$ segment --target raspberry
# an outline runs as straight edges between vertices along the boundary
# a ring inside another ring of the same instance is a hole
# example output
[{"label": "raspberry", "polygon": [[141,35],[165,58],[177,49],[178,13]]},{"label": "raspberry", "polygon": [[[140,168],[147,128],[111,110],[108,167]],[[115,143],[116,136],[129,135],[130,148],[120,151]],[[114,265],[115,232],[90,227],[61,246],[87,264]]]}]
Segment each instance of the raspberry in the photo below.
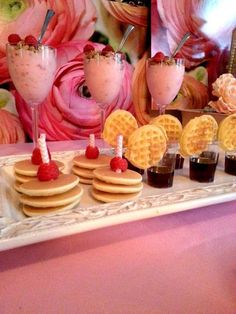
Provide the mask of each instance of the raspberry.
[{"label": "raspberry", "polygon": [[[39,148],[37,147],[35,148],[34,149],[32,153],[31,160],[32,164],[39,165],[42,163],[41,153]],[[49,159],[51,160],[51,155],[49,150],[48,148]]]},{"label": "raspberry", "polygon": [[128,164],[127,160],[123,158],[119,157],[113,157],[111,161],[110,162],[110,166],[113,171],[120,170],[123,172],[127,170]]},{"label": "raspberry", "polygon": [[179,53],[178,53],[173,57],[176,59],[181,59],[182,57],[183,56]]},{"label": "raspberry", "polygon": [[86,151],[85,154],[86,158],[91,159],[97,159],[99,155],[99,150],[97,146],[93,146],[95,147],[89,145],[86,147]]},{"label": "raspberry", "polygon": [[105,55],[110,52],[114,52],[114,50],[110,45],[106,45],[102,50],[102,55]]},{"label": "raspberry", "polygon": [[19,35],[17,34],[10,34],[8,37],[8,41],[10,44],[15,45],[21,41],[21,39]]},{"label": "raspberry", "polygon": [[38,42],[36,38],[32,35],[27,35],[29,36],[26,36],[24,41],[25,43],[26,44],[30,46],[37,46]]},{"label": "raspberry", "polygon": [[37,176],[40,181],[48,181],[57,179],[60,173],[57,164],[53,161],[48,162],[50,163],[41,163],[38,169]]},{"label": "raspberry", "polygon": [[92,45],[88,44],[86,44],[83,49],[84,54],[85,53],[88,53],[95,50],[95,49]]},{"label": "raspberry", "polygon": [[152,58],[155,62],[162,62],[164,60],[165,56],[161,51],[160,51],[156,53]]}]

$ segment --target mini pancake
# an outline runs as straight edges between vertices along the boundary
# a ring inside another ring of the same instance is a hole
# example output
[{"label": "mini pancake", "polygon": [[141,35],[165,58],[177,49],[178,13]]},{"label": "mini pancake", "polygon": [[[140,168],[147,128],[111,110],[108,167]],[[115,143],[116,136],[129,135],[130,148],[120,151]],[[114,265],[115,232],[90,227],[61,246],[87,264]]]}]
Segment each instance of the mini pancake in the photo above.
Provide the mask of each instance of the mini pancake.
[{"label": "mini pancake", "polygon": [[113,158],[110,156],[100,154],[98,158],[94,159],[87,159],[85,155],[81,155],[74,157],[73,162],[73,164],[79,167],[89,169],[97,169],[95,168],[106,166],[110,164],[110,160]]},{"label": "mini pancake", "polygon": [[118,194],[108,193],[96,190],[94,187],[91,193],[93,197],[97,200],[107,203],[112,202],[129,201],[138,198],[141,194],[141,192],[136,193]]},{"label": "mini pancake", "polygon": [[[25,160],[24,160],[16,162],[14,166],[15,173],[27,176],[30,176],[35,177],[37,174],[38,169],[39,165],[36,165],[32,164],[31,160],[29,159]],[[65,166],[62,162],[58,161],[55,161],[58,166],[58,167],[61,172]]]},{"label": "mini pancake", "polygon": [[31,207],[43,208],[54,207],[63,206],[80,200],[83,193],[83,189],[79,186],[77,185],[72,189],[66,192],[60,194],[48,196],[40,197],[42,196],[31,196],[22,194],[20,197],[20,202],[26,205],[33,206]]},{"label": "mini pancake", "polygon": [[35,177],[22,175],[17,173],[15,173],[15,177],[16,181],[21,182],[19,183],[24,183],[29,181],[33,179],[35,179]]},{"label": "mini pancake", "polygon": [[37,178],[22,184],[20,188],[20,192],[27,195],[34,196],[48,196],[63,193],[71,189],[76,186],[79,182],[79,178],[75,175],[71,174],[61,174],[56,180],[44,181],[39,181]]},{"label": "mini pancake", "polygon": [[83,184],[92,185],[93,179],[91,179],[85,178],[80,176],[79,179],[81,184],[82,183]]},{"label": "mini pancake", "polygon": [[128,185],[112,184],[104,182],[96,178],[93,181],[93,187],[97,190],[110,193],[120,193],[125,194],[132,193],[136,193],[141,191],[143,187],[143,185],[144,184],[140,183],[133,185]]},{"label": "mini pancake", "polygon": [[112,169],[109,166],[105,167],[101,167],[95,170],[94,171],[94,177],[100,180],[108,183],[117,184],[130,185],[134,185],[140,183],[142,180],[142,176],[138,173],[134,171],[128,169],[124,172],[120,173],[115,173],[117,172],[110,170]]},{"label": "mini pancake", "polygon": [[77,205],[79,204],[80,200],[80,199],[68,204],[63,206],[44,208],[36,208],[31,206],[25,205],[22,206],[22,210],[25,215],[31,217],[36,216],[40,216],[56,212],[64,210],[68,210],[72,209]]},{"label": "mini pancake", "polygon": [[21,183],[17,181],[16,181],[14,185],[14,189],[18,192],[21,193],[20,188],[22,183]]},{"label": "mini pancake", "polygon": [[89,179],[93,179],[94,175],[93,174],[93,170],[91,169],[80,168],[80,167],[74,165],[72,168],[72,172],[80,177],[86,178]]}]

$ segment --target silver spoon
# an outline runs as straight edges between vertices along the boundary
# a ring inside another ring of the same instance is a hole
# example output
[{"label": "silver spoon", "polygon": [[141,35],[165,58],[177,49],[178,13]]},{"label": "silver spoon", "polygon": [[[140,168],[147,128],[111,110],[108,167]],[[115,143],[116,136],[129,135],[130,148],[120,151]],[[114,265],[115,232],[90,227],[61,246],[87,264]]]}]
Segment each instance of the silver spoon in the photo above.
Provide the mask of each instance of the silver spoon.
[{"label": "silver spoon", "polygon": [[129,25],[126,30],[120,43],[117,49],[117,51],[121,51],[127,39],[130,34],[134,29],[135,27],[133,25]]},{"label": "silver spoon", "polygon": [[54,16],[55,12],[51,9],[47,10],[47,12],[45,18],[40,34],[38,38],[38,44],[41,44],[42,39],[44,35],[48,25],[52,17]]},{"label": "silver spoon", "polygon": [[175,49],[171,56],[173,58],[180,50],[185,43],[189,38],[191,35],[190,31],[189,33],[188,31],[182,38],[181,40]]}]

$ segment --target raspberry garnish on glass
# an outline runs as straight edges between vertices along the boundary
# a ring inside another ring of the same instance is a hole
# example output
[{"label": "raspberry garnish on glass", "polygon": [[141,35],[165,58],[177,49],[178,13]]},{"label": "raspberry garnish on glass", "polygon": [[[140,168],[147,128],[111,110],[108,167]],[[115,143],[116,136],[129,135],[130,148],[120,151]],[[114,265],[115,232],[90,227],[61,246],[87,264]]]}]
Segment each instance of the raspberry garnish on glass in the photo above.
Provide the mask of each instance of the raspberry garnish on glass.
[{"label": "raspberry garnish on glass", "polygon": [[111,169],[117,173],[120,173],[126,171],[128,167],[128,163],[126,159],[122,158],[123,148],[123,136],[118,134],[117,139],[116,156],[112,158],[111,162],[110,160],[110,165]]},{"label": "raspberry garnish on glass", "polygon": [[28,44],[26,45],[37,47],[38,43],[37,39],[32,35],[27,35],[29,36],[26,36],[24,40],[25,44]]},{"label": "raspberry garnish on glass", "polygon": [[85,154],[86,158],[91,159],[97,159],[99,156],[99,150],[97,146],[95,144],[95,138],[94,134],[90,134],[89,139],[89,144],[86,148]]},{"label": "raspberry garnish on glass", "polygon": [[46,136],[45,134],[41,134],[40,138],[38,138],[38,144],[40,149],[42,160],[43,161],[40,165],[38,169],[37,176],[40,181],[48,181],[57,179],[60,173],[57,165],[55,162],[50,160],[46,144]]},{"label": "raspberry garnish on glass", "polygon": [[21,41],[21,37],[17,34],[10,34],[8,37],[8,42],[12,45],[16,45]]},{"label": "raspberry garnish on glass", "polygon": [[84,54],[85,53],[89,53],[95,50],[95,49],[92,45],[88,44],[86,44],[83,49]]}]

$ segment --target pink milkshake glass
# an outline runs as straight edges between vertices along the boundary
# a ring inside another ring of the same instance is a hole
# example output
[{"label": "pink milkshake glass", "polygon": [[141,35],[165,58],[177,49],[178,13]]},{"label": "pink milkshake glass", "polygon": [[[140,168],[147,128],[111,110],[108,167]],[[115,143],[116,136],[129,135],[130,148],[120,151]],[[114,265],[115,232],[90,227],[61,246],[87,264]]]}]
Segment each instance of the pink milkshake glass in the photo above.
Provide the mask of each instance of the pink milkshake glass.
[{"label": "pink milkshake glass", "polygon": [[17,90],[22,97],[31,108],[32,112],[32,136],[35,148],[37,146],[38,132],[38,107],[46,98],[52,87],[56,70],[56,49],[40,44],[37,47],[28,45],[22,42],[16,45],[7,44],[7,60],[9,72],[12,80]]},{"label": "pink milkshake glass", "polygon": [[124,54],[117,52],[113,52],[111,51],[104,53],[100,51],[92,51],[92,52],[85,54],[84,63],[85,81],[91,95],[98,105],[100,109],[101,115],[101,137],[103,131],[105,119],[105,111],[110,104],[118,97],[122,85],[124,74],[124,66],[125,58]]},{"label": "pink milkshake glass", "polygon": [[155,58],[148,58],[146,65],[146,77],[148,88],[155,104],[157,109],[159,110],[159,114],[164,114],[167,106],[169,104],[173,101],[179,91],[183,81],[185,69],[184,64],[184,60],[180,58],[165,58],[165,59],[161,61],[156,61]]}]

